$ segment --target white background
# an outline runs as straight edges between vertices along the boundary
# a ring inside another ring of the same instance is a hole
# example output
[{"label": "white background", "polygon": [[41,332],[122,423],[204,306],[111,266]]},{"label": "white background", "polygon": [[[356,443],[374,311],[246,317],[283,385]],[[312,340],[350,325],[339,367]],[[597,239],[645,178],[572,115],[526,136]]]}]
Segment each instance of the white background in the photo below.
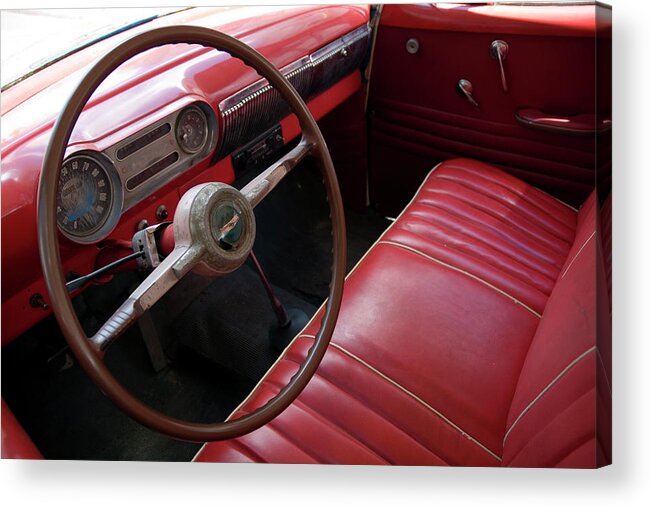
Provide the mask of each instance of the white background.
[{"label": "white background", "polygon": [[[651,310],[649,292],[651,184],[651,135],[649,131],[651,91],[649,64],[651,57],[651,31],[648,0],[610,0],[613,6],[614,234],[613,242],[614,340],[614,465],[598,471],[359,467],[130,463],[0,461],[0,496],[5,506],[57,505],[95,507],[132,505],[173,507],[237,504],[266,506],[411,506],[415,505],[503,507],[596,506],[651,506],[651,421],[649,408],[651,400]],[[24,0],[0,3],[3,8],[52,8],[52,3]],[[177,5],[166,0],[119,2],[112,6],[140,6]],[[57,2],[57,7],[104,7],[105,1]]]}]

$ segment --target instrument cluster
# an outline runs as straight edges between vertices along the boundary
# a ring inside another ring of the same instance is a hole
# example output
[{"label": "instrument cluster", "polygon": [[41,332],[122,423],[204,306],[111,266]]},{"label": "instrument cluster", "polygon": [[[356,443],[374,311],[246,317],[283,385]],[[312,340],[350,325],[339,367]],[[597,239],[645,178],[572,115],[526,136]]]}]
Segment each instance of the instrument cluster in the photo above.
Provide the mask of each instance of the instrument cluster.
[{"label": "instrument cluster", "polygon": [[78,243],[95,243],[105,238],[117,224],[123,213],[209,155],[216,145],[218,125],[213,111],[208,104],[198,101],[172,113],[134,134],[102,151],[85,150],[74,153],[64,161],[59,178],[57,198],[57,222],[60,232],[69,239]]}]

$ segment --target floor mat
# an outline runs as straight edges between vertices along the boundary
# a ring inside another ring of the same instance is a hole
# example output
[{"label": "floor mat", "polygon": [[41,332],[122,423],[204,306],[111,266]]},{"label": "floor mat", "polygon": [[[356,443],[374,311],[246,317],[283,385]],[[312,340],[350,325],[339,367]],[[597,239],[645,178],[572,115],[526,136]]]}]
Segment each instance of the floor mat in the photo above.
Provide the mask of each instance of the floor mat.
[{"label": "floor mat", "polygon": [[[45,320],[51,331],[48,337],[25,336],[4,348],[2,355],[2,385],[4,398],[44,456],[50,459],[97,460],[189,461],[201,445],[174,440],[144,427],[124,414],[103,395],[73,359],[62,338],[57,336],[54,320]],[[181,348],[172,367],[157,373],[153,372],[144,345],[135,326],[108,350],[107,364],[116,377],[134,394],[166,414],[199,422],[222,421],[253,387],[250,381],[226,369],[218,367],[189,350]]]},{"label": "floor mat", "polygon": [[[220,365],[256,383],[269,368],[278,356],[278,351],[274,350],[269,340],[269,329],[276,322],[276,318],[258,275],[247,263],[235,272],[214,281],[174,322],[174,329],[178,342],[191,348]],[[274,287],[276,295],[287,309],[296,308],[311,317],[316,310],[315,306],[280,288]]]}]

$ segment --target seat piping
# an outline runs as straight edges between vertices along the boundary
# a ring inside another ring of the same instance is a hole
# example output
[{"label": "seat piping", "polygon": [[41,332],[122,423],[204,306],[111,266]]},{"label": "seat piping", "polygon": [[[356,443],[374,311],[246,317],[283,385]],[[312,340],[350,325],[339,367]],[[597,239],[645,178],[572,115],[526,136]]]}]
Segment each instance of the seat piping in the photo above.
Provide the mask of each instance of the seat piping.
[{"label": "seat piping", "polygon": [[547,386],[543,388],[539,394],[524,408],[506,432],[503,441],[503,446],[510,433],[525,415],[543,396],[546,393],[573,367],[581,361],[585,357],[594,351],[598,351],[596,346],[592,346],[578,356],[563,369]]},{"label": "seat piping", "polygon": [[[349,357],[362,365],[380,377],[394,386],[432,412],[444,421],[462,435],[477,445],[501,463],[502,458],[491,450],[486,446],[466,432],[444,415],[417,395],[390,377],[339,344],[336,343],[331,340],[330,345]],[[304,334],[300,337],[306,338],[315,339],[313,335]]]},{"label": "seat piping", "polygon": [[564,278],[564,277],[567,273],[577,258],[579,256],[586,246],[595,235],[597,231],[593,231],[592,233],[586,240],[582,245],[578,251],[573,257],[565,269],[560,277],[560,279]]},{"label": "seat piping", "polygon": [[469,277],[483,284],[506,297],[513,302],[521,306],[539,319],[543,316],[530,307],[513,296],[500,289],[481,278],[466,271],[435,258],[419,250],[401,243],[387,240],[383,240],[377,243],[382,244],[390,245],[407,250],[423,257],[431,261],[451,269]]},{"label": "seat piping", "polygon": [[[230,414],[225,421],[229,421],[251,398],[269,374],[284,357],[289,349],[294,343],[313,322],[326,305],[328,299],[326,299],[303,328],[292,340],[265,373],[247,396]],[[346,276],[345,281],[355,272],[373,249],[393,226],[396,221],[402,217],[413,203],[428,181],[430,176],[434,173],[443,162],[443,161],[434,166],[428,173],[423,181],[406,207],[401,212],[387,227],[373,244],[365,253]],[[200,455],[209,442],[205,442],[192,459],[193,462]]]}]

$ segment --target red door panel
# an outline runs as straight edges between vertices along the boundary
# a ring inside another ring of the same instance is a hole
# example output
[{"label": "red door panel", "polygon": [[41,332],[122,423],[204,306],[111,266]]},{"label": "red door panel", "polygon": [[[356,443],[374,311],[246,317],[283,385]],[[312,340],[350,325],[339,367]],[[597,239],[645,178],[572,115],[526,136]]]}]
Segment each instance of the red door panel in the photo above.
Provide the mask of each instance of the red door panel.
[{"label": "red door panel", "polygon": [[[402,207],[429,170],[439,161],[458,156],[470,157],[494,164],[573,205],[579,205],[595,186],[596,140],[609,137],[610,99],[609,80],[604,80],[608,89],[597,93],[595,86],[596,72],[610,74],[610,69],[601,69],[596,61],[595,40],[595,6],[435,5],[386,5],[382,12],[375,45],[369,93],[370,137],[370,179],[371,199],[383,210],[392,213]],[[508,92],[503,91],[499,62],[490,55],[491,42],[502,39],[509,46],[504,68]],[[460,79],[471,81],[478,110],[456,88]],[[418,51],[409,53],[406,46],[410,38],[417,41]],[[600,134],[593,133],[585,124],[599,126]],[[610,59],[609,40],[603,49],[608,51],[606,62]]]}]

